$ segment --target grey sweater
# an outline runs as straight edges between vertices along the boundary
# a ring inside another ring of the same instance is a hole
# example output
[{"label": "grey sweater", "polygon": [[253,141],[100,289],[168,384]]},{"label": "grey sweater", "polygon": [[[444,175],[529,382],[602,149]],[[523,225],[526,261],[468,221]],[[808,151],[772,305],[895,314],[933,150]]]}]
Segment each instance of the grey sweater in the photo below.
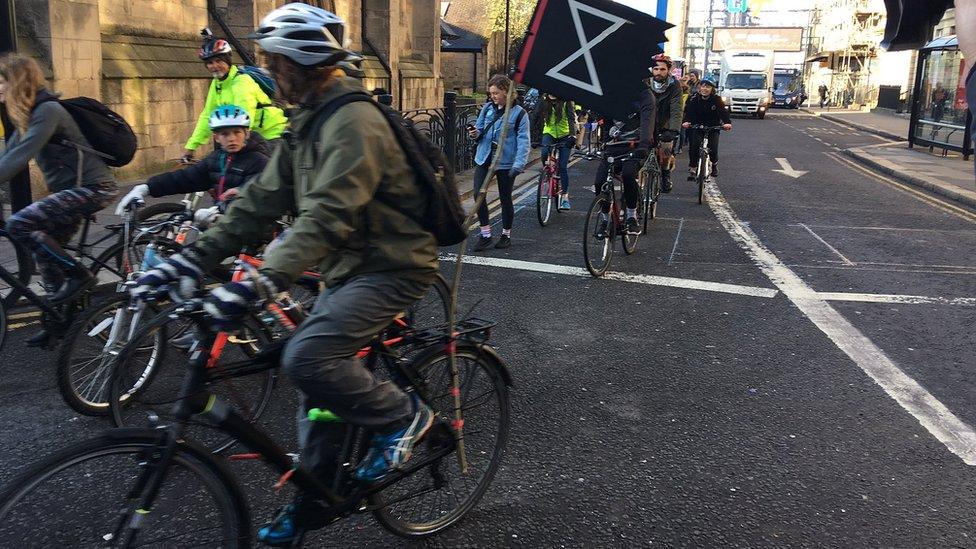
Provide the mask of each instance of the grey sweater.
[{"label": "grey sweater", "polygon": [[[43,174],[49,191],[53,193],[75,187],[78,182],[78,150],[73,146],[60,143],[60,137],[90,148],[91,146],[72,117],[45,88],[38,92],[35,106],[32,111],[27,131],[22,134],[18,129],[9,136],[4,153],[0,157],[0,182],[9,181],[14,175],[27,167],[30,159],[35,159]],[[92,154],[84,154],[81,169],[81,187],[115,181],[112,173],[100,158]]]}]

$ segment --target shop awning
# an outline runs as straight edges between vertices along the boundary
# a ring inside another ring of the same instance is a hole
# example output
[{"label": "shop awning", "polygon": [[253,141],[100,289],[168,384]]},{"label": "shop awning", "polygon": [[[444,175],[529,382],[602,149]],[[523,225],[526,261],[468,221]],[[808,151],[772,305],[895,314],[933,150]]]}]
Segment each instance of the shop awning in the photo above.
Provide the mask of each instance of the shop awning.
[{"label": "shop awning", "polygon": [[820,52],[809,57],[805,59],[805,63],[819,62],[820,61],[826,60],[829,58],[829,54],[825,52]]},{"label": "shop awning", "polygon": [[956,35],[952,35],[934,39],[920,48],[920,51],[953,50],[959,50],[958,41]]}]

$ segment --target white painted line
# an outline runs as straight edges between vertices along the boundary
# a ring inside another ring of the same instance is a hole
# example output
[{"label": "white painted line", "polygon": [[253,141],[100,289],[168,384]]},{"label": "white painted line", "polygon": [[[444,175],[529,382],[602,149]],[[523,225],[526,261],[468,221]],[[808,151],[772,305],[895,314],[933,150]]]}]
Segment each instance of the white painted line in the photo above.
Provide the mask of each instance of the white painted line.
[{"label": "white painted line", "polygon": [[914,305],[923,304],[933,304],[963,306],[976,306],[976,298],[952,298],[888,294],[871,294],[836,292],[818,292],[817,296],[822,299],[828,301],[858,302],[875,303],[910,304]]},{"label": "white painted line", "polygon": [[799,226],[803,228],[813,236],[817,240],[839,257],[841,258],[845,265],[852,266],[857,265],[845,256],[838,250],[826,241],[816,233],[808,226],[804,224],[800,223]]},{"label": "white painted line", "polygon": [[668,265],[671,266],[675,257],[684,222],[684,218],[681,218],[679,224],[673,247],[668,261]]},{"label": "white painted line", "polygon": [[890,358],[815,292],[764,245],[755,233],[741,224],[713,180],[706,184],[709,205],[722,225],[766,275],[808,319],[903,408],[915,417],[923,427],[968,465],[976,465],[976,432],[919,384],[896,366]]},{"label": "white painted line", "polygon": [[[765,298],[771,298],[776,296],[778,291],[773,289],[662,276],[631,274],[611,271],[604,275],[605,279],[641,284],[673,287]],[[535,272],[593,278],[585,268],[525,261],[494,257],[480,256],[464,256],[463,263],[467,264],[487,266]],[[457,254],[441,254],[440,261],[457,261]]]},{"label": "white painted line", "polygon": [[22,313],[9,314],[8,317],[9,320],[23,319],[32,318],[40,316],[41,312],[38,310],[34,310]]}]

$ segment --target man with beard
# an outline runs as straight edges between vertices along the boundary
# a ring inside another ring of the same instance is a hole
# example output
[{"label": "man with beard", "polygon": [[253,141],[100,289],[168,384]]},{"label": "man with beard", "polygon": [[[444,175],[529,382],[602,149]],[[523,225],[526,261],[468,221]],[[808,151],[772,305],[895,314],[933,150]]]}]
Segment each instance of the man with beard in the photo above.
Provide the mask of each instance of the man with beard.
[{"label": "man with beard", "polygon": [[671,58],[663,54],[659,54],[653,57],[653,64],[650,68],[652,76],[649,82],[649,87],[656,100],[657,109],[656,120],[656,140],[669,158],[661,165],[662,179],[662,192],[670,192],[672,184],[670,175],[674,164],[673,145],[679,134],[682,120],[681,91],[680,85],[671,74],[673,64]]}]

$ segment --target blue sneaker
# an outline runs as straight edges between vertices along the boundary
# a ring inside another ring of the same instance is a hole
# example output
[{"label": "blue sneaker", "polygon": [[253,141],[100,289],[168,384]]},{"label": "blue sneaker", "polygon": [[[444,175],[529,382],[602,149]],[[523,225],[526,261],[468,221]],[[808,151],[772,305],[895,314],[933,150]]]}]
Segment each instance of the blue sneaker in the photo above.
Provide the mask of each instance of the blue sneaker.
[{"label": "blue sneaker", "polygon": [[298,533],[294,518],[297,509],[294,503],[284,507],[271,523],[259,529],[258,534],[258,540],[266,545],[274,547],[285,547],[290,546],[295,539]]},{"label": "blue sneaker", "polygon": [[411,395],[415,413],[410,425],[395,433],[384,435],[376,434],[372,439],[369,450],[356,470],[353,476],[359,481],[369,483],[377,482],[402,465],[410,458],[414,447],[432,426],[434,419],[434,412],[415,395]]},{"label": "blue sneaker", "polygon": [[561,199],[559,209],[564,210],[570,210],[571,208],[571,204],[568,195],[563,195]]}]

